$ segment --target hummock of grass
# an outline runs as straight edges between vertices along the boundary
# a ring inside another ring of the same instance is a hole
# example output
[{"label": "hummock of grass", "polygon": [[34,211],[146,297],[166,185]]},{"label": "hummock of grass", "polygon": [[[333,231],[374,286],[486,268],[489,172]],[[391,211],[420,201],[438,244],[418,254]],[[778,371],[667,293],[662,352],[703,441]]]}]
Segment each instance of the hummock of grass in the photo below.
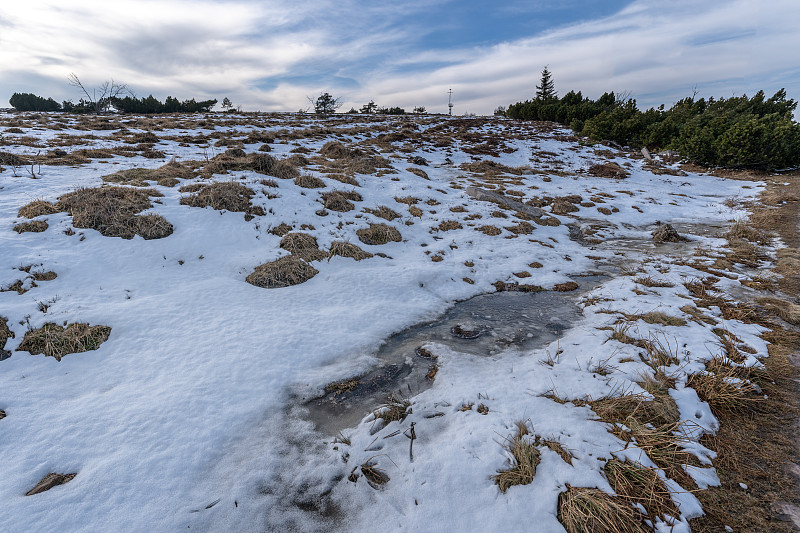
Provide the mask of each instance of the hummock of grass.
[{"label": "hummock of grass", "polygon": [[354,191],[332,191],[323,194],[322,197],[324,208],[327,209],[339,212],[345,212],[353,210],[355,207],[352,201],[362,201],[362,198],[360,194]]},{"label": "hummock of grass", "polygon": [[47,220],[36,220],[34,221],[26,222],[18,224],[13,227],[13,230],[19,234],[27,232],[32,232],[37,233],[45,231],[49,226]]},{"label": "hummock of grass", "polygon": [[604,471],[610,484],[618,496],[634,504],[638,504],[643,506],[651,520],[658,516],[663,519],[668,515],[677,518],[680,514],[677,507],[672,499],[671,493],[659,476],[657,470],[652,468],[647,468],[637,463],[612,459],[605,464]]},{"label": "hummock of grass", "polygon": [[318,248],[316,238],[309,234],[298,232],[291,232],[284,235],[279,244],[280,248],[284,249],[306,261],[315,261],[327,258],[328,254]]},{"label": "hummock of grass", "polygon": [[599,489],[595,488],[572,487],[567,484],[567,490],[559,495],[558,504],[558,519],[568,533],[645,533],[653,531],[645,525],[643,515],[624,499],[610,495]]},{"label": "hummock of grass", "polygon": [[492,478],[502,493],[507,491],[512,485],[526,485],[532,482],[536,472],[536,468],[540,462],[540,451],[530,439],[525,438],[529,433],[525,422],[517,422],[517,433],[506,441],[505,448],[508,453],[509,468],[497,472]]},{"label": "hummock of grass", "polygon": [[305,282],[314,277],[319,271],[302,259],[293,255],[289,255],[276,260],[256,267],[253,273],[247,276],[246,281],[251,284],[263,288],[281,288],[300,284]]},{"label": "hummock of grass", "polygon": [[52,203],[42,200],[36,200],[27,204],[18,210],[18,217],[29,218],[35,218],[39,216],[53,214],[59,211]]},{"label": "hummock of grass", "polygon": [[157,239],[166,237],[173,232],[173,225],[158,214],[137,215],[142,211],[151,207],[150,196],[158,197],[164,195],[152,189],[134,189],[126,187],[100,187],[98,188],[83,188],[61,196],[55,207],[68,212],[73,216],[73,225],[78,228],[95,229],[105,236],[129,239],[138,234],[145,239]]},{"label": "hummock of grass", "polygon": [[91,326],[86,323],[76,323],[70,324],[65,327],[52,323],[46,323],[42,327],[27,331],[17,350],[30,352],[32,354],[42,354],[53,357],[59,362],[64,355],[95,350],[108,339],[112,328],[105,326]]},{"label": "hummock of grass", "polygon": [[303,188],[321,188],[325,187],[325,182],[321,179],[314,176],[308,175],[301,175],[294,179],[295,184]]},{"label": "hummock of grass", "polygon": [[102,177],[104,182],[143,187],[149,186],[145,181],[156,181],[159,185],[171,187],[177,184],[180,179],[188,179],[194,177],[194,172],[189,168],[185,166],[173,159],[166,164],[156,169],[136,168],[125,169]]},{"label": "hummock of grass", "polygon": [[335,241],[330,245],[329,257],[338,256],[355,259],[357,261],[373,257],[373,254],[370,253],[363,250],[356,245],[345,241]]},{"label": "hummock of grass", "polygon": [[7,322],[7,318],[0,316],[0,350],[3,349],[8,338],[14,338],[14,334],[8,327]]},{"label": "hummock of grass", "polygon": [[613,162],[596,164],[588,168],[588,173],[594,176],[598,177],[618,179],[623,179],[628,177],[629,173],[618,164]]},{"label": "hummock of grass", "polygon": [[366,212],[389,221],[391,221],[401,216],[400,214],[388,207],[384,205],[380,205],[375,209],[366,208],[365,211]]},{"label": "hummock of grass", "polygon": [[649,324],[659,324],[665,326],[685,326],[687,322],[682,318],[669,315],[663,312],[653,311],[640,315],[636,315],[631,318],[637,318]]},{"label": "hummock of grass", "polygon": [[210,207],[216,210],[236,212],[243,212],[247,220],[252,219],[254,215],[263,216],[264,212],[263,207],[251,205],[251,200],[255,193],[251,188],[236,182],[216,182],[202,185],[198,190],[193,187],[184,189],[194,193],[180,200],[180,204],[195,207]]},{"label": "hummock of grass", "polygon": [[356,231],[357,235],[360,241],[368,245],[381,245],[390,242],[400,242],[402,239],[400,232],[395,228],[382,223],[377,224],[370,224],[368,228],[363,228]]}]

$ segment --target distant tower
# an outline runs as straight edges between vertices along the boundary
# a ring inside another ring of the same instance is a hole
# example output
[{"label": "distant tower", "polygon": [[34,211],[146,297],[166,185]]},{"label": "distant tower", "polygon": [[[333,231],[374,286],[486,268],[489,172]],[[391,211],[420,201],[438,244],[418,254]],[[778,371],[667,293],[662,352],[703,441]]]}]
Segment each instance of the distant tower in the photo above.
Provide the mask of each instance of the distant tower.
[{"label": "distant tower", "polygon": [[449,115],[452,115],[453,104],[452,101],[452,89],[449,89],[448,105],[449,111]]}]

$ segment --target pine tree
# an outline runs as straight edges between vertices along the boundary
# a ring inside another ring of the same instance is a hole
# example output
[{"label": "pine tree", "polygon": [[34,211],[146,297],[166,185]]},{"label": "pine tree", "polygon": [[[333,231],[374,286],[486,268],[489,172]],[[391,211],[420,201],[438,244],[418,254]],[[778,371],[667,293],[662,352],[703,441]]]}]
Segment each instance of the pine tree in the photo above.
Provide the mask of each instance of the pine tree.
[{"label": "pine tree", "polygon": [[540,85],[537,85],[536,100],[547,100],[557,98],[552,77],[552,75],[547,66],[545,66],[542,72]]}]

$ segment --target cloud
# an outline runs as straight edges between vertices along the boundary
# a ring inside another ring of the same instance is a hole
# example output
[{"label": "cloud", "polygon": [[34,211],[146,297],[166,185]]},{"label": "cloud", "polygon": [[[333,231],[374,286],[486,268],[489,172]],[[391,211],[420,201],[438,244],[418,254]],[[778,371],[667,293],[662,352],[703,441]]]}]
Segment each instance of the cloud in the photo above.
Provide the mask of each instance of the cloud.
[{"label": "cloud", "polygon": [[[344,97],[345,108],[358,107],[372,98],[381,105],[406,107],[425,106],[431,111],[447,111],[447,90],[453,88],[456,112],[490,113],[496,106],[530,98],[545,63],[553,70],[557,90],[579,89],[594,98],[607,90],[630,90],[642,105],[669,104],[697,89],[701,95],[723,96],[762,89],[769,93],[786,86],[790,97],[800,97],[800,59],[792,52],[800,48],[800,35],[793,22],[800,19],[800,4],[793,0],[775,0],[765,5],[743,0],[713,0],[706,2],[637,0],[591,20],[578,20],[579,15],[590,11],[588,0],[572,0],[556,14],[551,4],[540,2],[501,2],[491,9],[481,2],[431,1],[402,1],[389,4],[359,0],[274,0],[270,1],[150,0],[83,1],[77,7],[53,0],[4,3],[0,9],[0,96],[22,90],[62,99],[79,97],[65,82],[71,71],[89,85],[111,78],[128,83],[139,96],[217,98],[227,96],[245,109],[290,110],[309,106],[306,97],[325,91]],[[522,35],[526,20],[553,20],[553,29]],[[510,16],[507,32],[499,23]],[[439,20],[450,11],[447,27]]]}]

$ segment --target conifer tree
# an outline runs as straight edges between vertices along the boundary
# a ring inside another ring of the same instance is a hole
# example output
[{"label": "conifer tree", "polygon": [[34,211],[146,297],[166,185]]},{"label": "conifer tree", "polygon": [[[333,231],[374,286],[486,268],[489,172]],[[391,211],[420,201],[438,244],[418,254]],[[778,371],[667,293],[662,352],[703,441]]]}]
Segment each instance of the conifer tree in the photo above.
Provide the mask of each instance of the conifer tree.
[{"label": "conifer tree", "polygon": [[552,77],[553,76],[546,65],[542,71],[540,85],[535,86],[537,90],[536,95],[536,100],[547,100],[557,98]]}]

